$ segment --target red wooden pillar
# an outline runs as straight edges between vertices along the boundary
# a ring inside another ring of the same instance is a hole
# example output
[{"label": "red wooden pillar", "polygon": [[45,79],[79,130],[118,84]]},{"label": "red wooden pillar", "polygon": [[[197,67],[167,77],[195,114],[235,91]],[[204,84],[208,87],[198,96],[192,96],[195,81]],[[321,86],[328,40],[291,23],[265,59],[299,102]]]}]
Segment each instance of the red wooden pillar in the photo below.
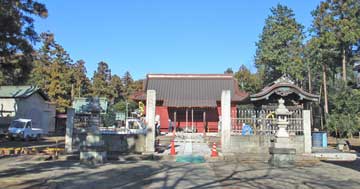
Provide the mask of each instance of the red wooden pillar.
[{"label": "red wooden pillar", "polygon": [[206,136],[206,110],[204,110],[203,113],[203,136]]},{"label": "red wooden pillar", "polygon": [[173,128],[173,136],[175,137],[176,130],[177,126],[176,117],[176,109],[174,112]]}]

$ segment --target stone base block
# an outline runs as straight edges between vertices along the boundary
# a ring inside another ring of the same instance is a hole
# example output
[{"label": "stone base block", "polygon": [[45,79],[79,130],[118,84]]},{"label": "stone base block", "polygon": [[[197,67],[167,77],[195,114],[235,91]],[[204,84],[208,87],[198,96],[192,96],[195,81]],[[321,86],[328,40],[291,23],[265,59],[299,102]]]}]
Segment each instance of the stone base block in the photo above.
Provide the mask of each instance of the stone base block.
[{"label": "stone base block", "polygon": [[269,150],[271,157],[269,161],[269,162],[272,166],[281,167],[291,167],[295,165],[295,160],[296,150],[292,148],[269,148]]},{"label": "stone base block", "polygon": [[80,154],[80,161],[84,163],[93,164],[101,164],[105,162],[107,158],[107,154],[106,151],[100,151],[102,152],[94,151],[81,151]]},{"label": "stone base block", "polygon": [[88,135],[86,137],[85,145],[89,145],[93,146],[94,145],[99,146],[104,145],[104,141],[102,140],[102,136],[99,134],[88,133]]}]

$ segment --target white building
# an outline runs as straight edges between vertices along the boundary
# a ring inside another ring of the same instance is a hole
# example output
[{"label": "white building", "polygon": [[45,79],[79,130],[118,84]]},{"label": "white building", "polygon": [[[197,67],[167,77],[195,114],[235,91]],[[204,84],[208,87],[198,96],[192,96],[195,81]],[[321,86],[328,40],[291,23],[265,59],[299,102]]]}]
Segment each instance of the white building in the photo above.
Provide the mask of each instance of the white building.
[{"label": "white building", "polygon": [[55,131],[55,124],[56,108],[55,104],[51,104],[48,100],[47,96],[42,92],[40,88],[32,86],[0,86],[0,129],[7,129],[10,123],[14,119],[21,118],[32,119],[33,127],[41,128],[46,133]]}]

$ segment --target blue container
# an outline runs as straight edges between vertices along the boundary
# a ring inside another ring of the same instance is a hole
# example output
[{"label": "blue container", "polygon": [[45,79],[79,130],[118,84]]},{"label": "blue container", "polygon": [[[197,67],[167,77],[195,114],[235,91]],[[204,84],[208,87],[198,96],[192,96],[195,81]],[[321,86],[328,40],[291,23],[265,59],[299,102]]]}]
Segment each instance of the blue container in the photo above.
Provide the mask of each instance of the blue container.
[{"label": "blue container", "polygon": [[327,133],[325,132],[312,132],[312,146],[315,147],[327,147]]},{"label": "blue container", "polygon": [[321,133],[323,134],[322,137],[322,147],[326,148],[328,144],[327,137],[327,133],[325,132]]}]

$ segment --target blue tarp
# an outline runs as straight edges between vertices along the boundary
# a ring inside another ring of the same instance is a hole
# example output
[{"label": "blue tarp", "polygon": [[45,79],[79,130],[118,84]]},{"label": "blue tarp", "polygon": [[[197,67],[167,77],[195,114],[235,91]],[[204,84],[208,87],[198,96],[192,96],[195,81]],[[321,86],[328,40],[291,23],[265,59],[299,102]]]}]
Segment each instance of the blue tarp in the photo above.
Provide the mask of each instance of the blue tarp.
[{"label": "blue tarp", "polygon": [[242,128],[242,135],[253,135],[253,130],[250,125],[245,124]]}]

